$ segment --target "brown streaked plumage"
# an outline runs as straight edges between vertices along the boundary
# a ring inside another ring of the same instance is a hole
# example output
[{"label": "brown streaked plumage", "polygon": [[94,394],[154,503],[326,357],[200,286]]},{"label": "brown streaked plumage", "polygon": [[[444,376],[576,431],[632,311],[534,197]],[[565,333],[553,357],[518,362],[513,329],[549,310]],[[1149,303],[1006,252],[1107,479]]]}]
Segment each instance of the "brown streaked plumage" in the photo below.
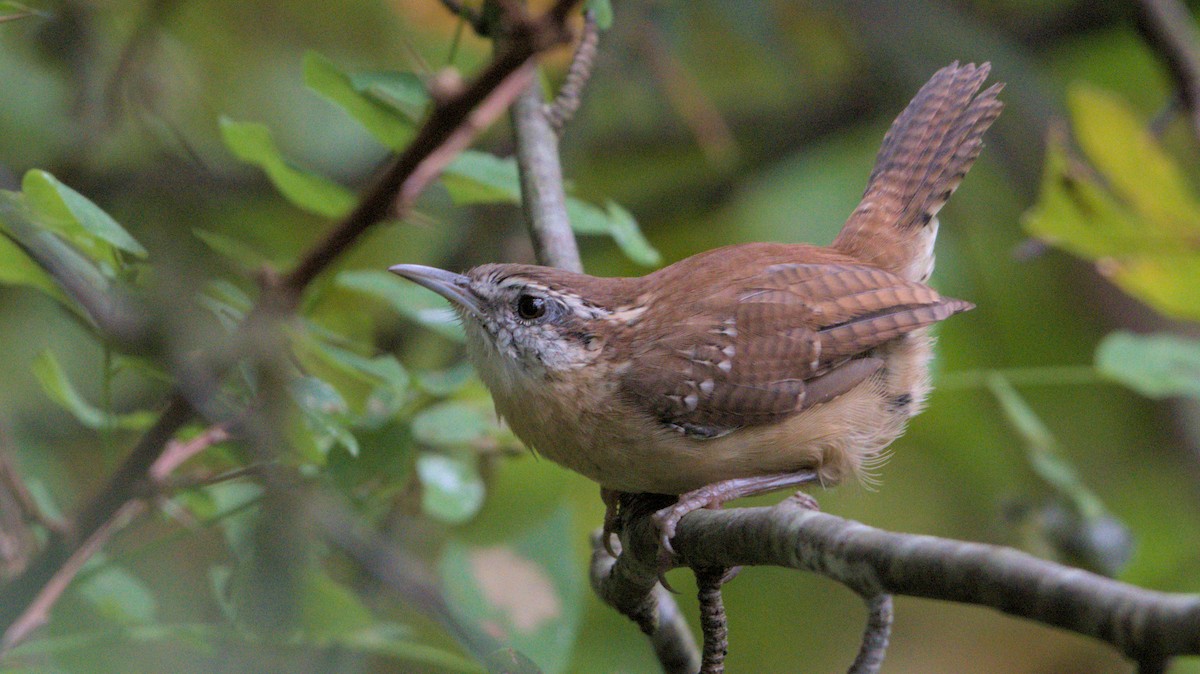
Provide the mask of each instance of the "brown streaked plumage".
[{"label": "brown streaked plumage", "polygon": [[602,278],[531,265],[488,264],[461,275],[413,265],[398,265],[391,270],[447,296],[463,316],[472,360],[493,395],[497,409],[524,442],[547,457],[597,481],[607,491],[680,494],[679,503],[658,516],[667,547],[677,519],[693,509],[735,497],[818,480],[829,485],[864,472],[901,433],[908,418],[919,411],[928,392],[928,364],[933,352],[929,326],[973,305],[943,296],[924,284],[932,270],[938,213],[979,154],[983,134],[999,113],[998,84],[978,94],[989,67],[953,64],[935,74],[888,130],[862,200],[831,247],[770,243],[736,245],[701,253],[640,278]]}]

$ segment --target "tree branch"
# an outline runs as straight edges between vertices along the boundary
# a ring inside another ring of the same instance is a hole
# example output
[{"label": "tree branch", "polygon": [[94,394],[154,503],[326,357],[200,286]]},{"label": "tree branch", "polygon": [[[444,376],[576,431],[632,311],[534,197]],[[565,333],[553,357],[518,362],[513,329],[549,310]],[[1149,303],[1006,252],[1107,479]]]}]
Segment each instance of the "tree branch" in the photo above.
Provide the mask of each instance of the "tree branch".
[{"label": "tree branch", "polygon": [[516,155],[522,194],[522,204],[538,260],[542,264],[582,273],[582,263],[567,213],[557,133],[544,112],[544,101],[539,81],[534,79],[522,92],[513,105],[512,113],[516,143]]},{"label": "tree branch", "polygon": [[[1078,569],[1067,567],[1007,548],[917,535],[887,532],[806,508],[789,499],[773,507],[700,510],[683,517],[673,541],[679,565],[695,568],[770,565],[816,572],[839,582],[866,597],[897,594],[986,606],[1019,617],[1105,641],[1150,672],[1174,656],[1200,654],[1200,596],[1164,593],[1136,587]],[[657,573],[658,535],[651,518],[652,507],[629,513],[622,536],[626,550],[601,578],[592,578],[601,597],[628,616],[627,607],[648,604],[651,585],[646,581]],[[873,622],[890,612],[881,598],[871,608]]]},{"label": "tree branch", "polygon": [[700,651],[691,632],[672,595],[659,584],[656,568],[631,563],[632,557],[621,554],[620,542],[611,542],[618,557],[610,555],[603,544],[602,533],[598,530],[592,536],[592,554],[590,577],[593,590],[606,603],[636,623],[649,638],[656,656],[665,674],[696,674],[701,666]]},{"label": "tree branch", "polygon": [[[530,58],[566,39],[565,17],[580,0],[558,0],[544,16],[533,18],[515,10],[506,19],[512,27],[506,46],[466,89],[440,100],[412,143],[362,198],[358,206],[321,241],[312,247],[289,274],[269,283],[259,301],[230,342],[213,348],[210,353],[212,378],[221,377],[245,352],[247,342],[257,331],[294,308],[305,288],[347,250],[368,228],[389,217],[403,215],[450,159],[500,114],[532,77]],[[195,416],[197,407],[204,407],[206,394],[192,395],[185,373],[154,426],[144,435],[111,478],[106,486],[80,509],[73,521],[73,536],[55,537],[17,579],[0,588],[0,630],[7,632],[58,575],[72,559],[90,545],[107,540],[110,525],[128,502],[143,493],[149,472],[178,430]]]}]

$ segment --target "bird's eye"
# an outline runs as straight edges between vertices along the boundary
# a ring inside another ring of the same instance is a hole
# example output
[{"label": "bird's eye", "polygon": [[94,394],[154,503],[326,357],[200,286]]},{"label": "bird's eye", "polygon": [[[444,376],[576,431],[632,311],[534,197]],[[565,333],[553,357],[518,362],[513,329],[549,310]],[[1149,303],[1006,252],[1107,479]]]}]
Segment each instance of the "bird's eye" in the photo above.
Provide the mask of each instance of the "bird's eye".
[{"label": "bird's eye", "polygon": [[525,320],[532,320],[542,317],[546,312],[546,301],[542,298],[534,295],[524,294],[518,298],[516,306],[517,313],[519,317]]}]

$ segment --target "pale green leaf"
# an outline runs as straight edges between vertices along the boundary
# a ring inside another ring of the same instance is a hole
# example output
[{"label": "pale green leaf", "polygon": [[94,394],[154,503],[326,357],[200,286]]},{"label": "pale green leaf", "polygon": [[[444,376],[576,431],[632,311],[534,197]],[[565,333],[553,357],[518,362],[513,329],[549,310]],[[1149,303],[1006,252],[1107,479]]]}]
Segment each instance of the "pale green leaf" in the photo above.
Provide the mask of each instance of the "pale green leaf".
[{"label": "pale green leaf", "polygon": [[514,158],[499,158],[489,153],[472,150],[464,150],[452,160],[443,172],[441,181],[455,203],[461,205],[480,203],[505,203],[520,204],[521,194],[517,166]]},{"label": "pale green leaf", "polygon": [[1088,158],[1104,177],[1114,192],[1136,212],[1155,223],[1153,231],[1164,234],[1186,235],[1200,232],[1200,210],[1181,170],[1150,133],[1145,123],[1137,118],[1130,107],[1115,95],[1086,85],[1078,85],[1070,88],[1069,99],[1074,134]]},{"label": "pale green leaf", "polygon": [[149,589],[137,578],[123,568],[113,565],[108,565],[80,580],[78,590],[105,618],[119,625],[139,625],[153,622],[156,616],[157,604]]},{"label": "pale green leaf", "polygon": [[102,209],[85,197],[59,181],[48,172],[34,169],[25,173],[22,183],[22,189],[30,207],[39,221],[90,253],[97,259],[107,259],[102,255],[107,245],[140,258],[147,257],[147,251],[120,225]]},{"label": "pale green leaf", "polygon": [[11,285],[22,285],[36,289],[65,304],[70,302],[49,274],[39,266],[15,243],[6,236],[0,234],[0,284]]},{"label": "pale green leaf", "polygon": [[156,419],[156,415],[149,410],[117,415],[109,414],[97,408],[85,400],[70,381],[62,367],[51,351],[47,350],[38,355],[32,363],[32,370],[43,390],[52,400],[68,411],[82,424],[93,429],[117,428],[127,430],[141,430],[149,427]]},{"label": "pale green leaf", "polygon": [[613,201],[607,201],[606,209],[610,224],[609,233],[627,257],[635,262],[648,266],[655,266],[661,263],[662,259],[661,255],[644,236],[631,213]]},{"label": "pale green leaf", "polygon": [[235,121],[222,116],[220,123],[222,137],[229,150],[241,161],[261,168],[281,194],[297,207],[315,214],[333,218],[342,216],[350,211],[358,200],[350,190],[328,179],[313,173],[299,169],[284,158],[274,141],[268,128],[263,124]]},{"label": "pale green leaf", "polygon": [[266,256],[246,243],[220,233],[198,229],[193,229],[191,233],[213,251],[237,264],[244,269],[253,270],[259,269],[268,264],[269,260]]},{"label": "pale green leaf", "polygon": [[299,590],[300,622],[307,636],[319,640],[345,637],[370,628],[375,622],[374,617],[355,592],[335,581],[318,568],[311,568],[303,575]]},{"label": "pale green leaf", "polygon": [[394,71],[357,72],[348,76],[350,81],[355,90],[390,106],[399,112],[413,124],[419,122],[430,102],[429,94],[423,82],[415,73]]},{"label": "pale green leaf", "polygon": [[412,423],[414,438],[431,445],[448,446],[459,446],[474,443],[485,437],[494,426],[479,408],[456,401],[448,401],[431,406],[423,410],[414,417]]},{"label": "pale green leaf", "polygon": [[450,524],[462,524],[474,517],[482,506],[485,494],[485,487],[478,470],[478,458],[473,455],[453,456],[434,453],[424,453],[417,457],[416,467],[422,488],[422,510],[431,517]]},{"label": "pale green leaf", "polygon": [[[304,55],[304,82],[310,89],[342,108],[383,144],[394,150],[403,150],[413,135],[413,126],[407,117],[391,105],[361,91],[350,77],[323,55],[310,51]],[[367,80],[361,78],[360,85]],[[397,93],[393,88],[392,93]]]},{"label": "pale green leaf", "polygon": [[328,382],[312,376],[303,376],[295,379],[290,383],[289,389],[293,398],[304,413],[304,418],[313,436],[318,451],[324,456],[335,446],[340,445],[352,456],[357,456],[359,452],[359,443],[346,426],[351,423],[349,406],[339,391]]},{"label": "pale green leaf", "polygon": [[1164,333],[1141,335],[1125,332],[1114,332],[1103,338],[1096,351],[1096,367],[1103,374],[1144,395],[1155,398],[1174,396],[1200,397],[1200,340]]}]

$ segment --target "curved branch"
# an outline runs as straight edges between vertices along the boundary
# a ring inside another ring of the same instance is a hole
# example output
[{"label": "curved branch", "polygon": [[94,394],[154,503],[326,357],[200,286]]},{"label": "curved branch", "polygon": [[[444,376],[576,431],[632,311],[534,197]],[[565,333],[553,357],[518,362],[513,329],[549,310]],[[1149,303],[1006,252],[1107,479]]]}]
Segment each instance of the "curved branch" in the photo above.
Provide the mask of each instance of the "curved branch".
[{"label": "curved branch", "polygon": [[620,542],[611,542],[618,557],[613,557],[605,547],[602,534],[599,530],[593,534],[591,542],[593,551],[590,572],[591,584],[597,595],[609,605],[636,623],[647,636],[665,674],[695,674],[701,666],[700,651],[672,595],[659,584],[656,568],[632,563],[630,555],[621,555]]},{"label": "curved branch", "polygon": [[[789,498],[777,506],[720,510],[699,510],[681,519],[673,543],[680,566],[704,568],[744,565],[773,565],[815,572],[837,581],[866,597],[895,594],[979,605],[1104,641],[1151,671],[1174,656],[1200,654],[1200,596],[1166,593],[1143,589],[1003,547],[917,535],[888,532],[806,508]],[[646,508],[630,515],[622,536],[626,551],[611,565],[611,573],[595,582],[603,600],[619,596],[626,606],[634,602],[630,596],[643,591],[645,578],[656,575],[659,536]]]}]

